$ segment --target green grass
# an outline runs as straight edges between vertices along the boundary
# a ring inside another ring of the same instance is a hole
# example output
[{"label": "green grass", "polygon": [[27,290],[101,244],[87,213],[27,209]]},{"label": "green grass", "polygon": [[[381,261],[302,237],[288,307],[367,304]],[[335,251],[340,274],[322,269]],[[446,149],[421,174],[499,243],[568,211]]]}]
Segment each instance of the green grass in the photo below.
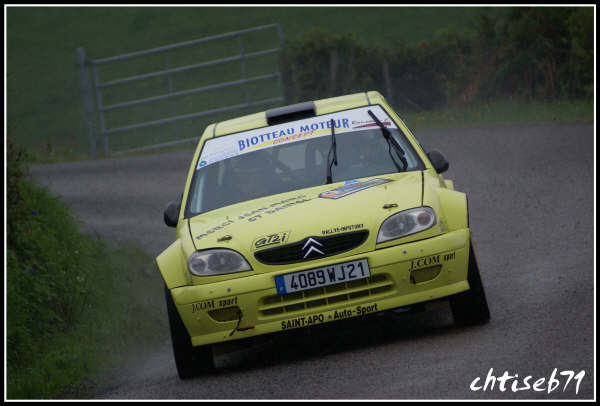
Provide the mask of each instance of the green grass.
[{"label": "green grass", "polygon": [[163,298],[162,282],[151,257],[139,248],[125,243],[109,244],[97,236],[80,232],[80,223],[71,216],[67,207],[44,188],[29,179],[22,178],[14,171],[17,165],[9,153],[8,179],[7,226],[6,315],[7,397],[11,399],[34,399],[53,398],[67,391],[77,391],[77,386],[94,380],[96,376],[108,373],[122,363],[123,359],[169,337]]},{"label": "green grass", "polygon": [[80,387],[90,390],[97,377],[109,374],[135,354],[141,354],[150,349],[152,345],[168,338],[168,328],[163,300],[162,282],[148,255],[133,246],[108,246],[96,240],[95,257],[98,274],[92,287],[95,297],[90,299],[73,326],[57,332],[46,341],[32,344],[29,349],[34,359],[30,362],[9,364],[7,372],[7,397],[11,399],[34,399],[53,398],[64,393],[77,393]]},{"label": "green grass", "polygon": [[[381,46],[392,40],[400,39],[412,43],[431,38],[437,29],[453,24],[466,24],[484,12],[499,14],[505,12],[505,8],[436,7],[151,7],[7,7],[7,109],[8,123],[13,126],[12,133],[17,143],[30,149],[34,161],[78,160],[88,158],[90,147],[84,116],[76,58],[76,48],[84,47],[91,58],[96,59],[272,23],[281,23],[285,40],[297,38],[312,26],[319,26],[331,33],[352,33],[362,42]],[[136,108],[106,113],[110,128],[169,115],[174,107],[178,114],[241,103],[245,96],[241,89],[222,90],[198,96],[181,98],[174,103],[168,102],[154,103],[150,110]],[[111,149],[117,150],[176,139],[196,136],[208,122],[262,110],[271,106],[262,106],[246,111],[240,111],[143,130],[110,136]],[[171,84],[175,90],[217,83],[240,78],[240,63],[233,63],[197,72],[173,75]],[[237,53],[237,43],[231,39],[205,46],[170,52],[168,62],[170,67]],[[165,68],[164,55],[156,55],[118,66],[102,66],[99,73],[102,82],[124,75]],[[165,77],[129,85],[123,92],[103,95],[105,104],[165,92],[169,85]],[[275,55],[248,61],[246,68],[248,76],[272,72],[278,69]],[[247,89],[253,101],[280,94],[275,82],[256,84]],[[244,40],[244,50],[248,52],[276,43],[275,36],[255,33]]]},{"label": "green grass", "polygon": [[504,99],[476,105],[457,108],[447,108],[437,111],[399,114],[411,130],[415,130],[439,128],[458,128],[492,126],[501,125],[505,126],[516,125],[546,124],[585,123],[594,122],[594,107],[593,100],[562,100],[544,103],[537,101],[532,102],[516,99]]}]

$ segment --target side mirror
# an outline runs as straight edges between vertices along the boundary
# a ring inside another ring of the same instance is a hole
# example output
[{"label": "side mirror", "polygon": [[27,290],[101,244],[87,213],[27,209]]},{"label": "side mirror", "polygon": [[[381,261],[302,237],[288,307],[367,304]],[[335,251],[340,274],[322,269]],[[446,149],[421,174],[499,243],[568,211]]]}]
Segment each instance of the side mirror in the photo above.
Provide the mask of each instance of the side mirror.
[{"label": "side mirror", "polygon": [[177,225],[181,204],[179,201],[173,201],[169,202],[164,212],[164,220],[165,224],[169,227],[176,227]]},{"label": "side mirror", "polygon": [[437,150],[433,150],[429,152],[428,151],[427,155],[436,172],[440,174],[448,170],[449,166],[449,163],[443,153]]}]

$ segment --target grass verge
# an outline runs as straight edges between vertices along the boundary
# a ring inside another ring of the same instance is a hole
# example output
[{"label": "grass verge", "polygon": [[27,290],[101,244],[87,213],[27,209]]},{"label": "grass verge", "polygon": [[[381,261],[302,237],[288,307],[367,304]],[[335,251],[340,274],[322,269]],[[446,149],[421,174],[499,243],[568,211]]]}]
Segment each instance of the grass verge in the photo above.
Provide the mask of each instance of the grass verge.
[{"label": "grass verge", "polygon": [[7,399],[43,399],[55,397],[116,367],[122,360],[168,337],[161,279],[150,256],[136,246],[105,242],[97,236],[80,232],[80,224],[73,218],[64,204],[45,189],[24,175],[20,167],[22,160],[9,142],[7,154],[7,202],[6,337]]},{"label": "grass verge", "polygon": [[424,129],[481,127],[503,125],[560,124],[594,122],[594,105],[593,100],[562,100],[544,103],[536,101],[532,102],[515,99],[504,99],[471,106],[459,107],[415,113],[400,114],[410,129],[416,131]]}]

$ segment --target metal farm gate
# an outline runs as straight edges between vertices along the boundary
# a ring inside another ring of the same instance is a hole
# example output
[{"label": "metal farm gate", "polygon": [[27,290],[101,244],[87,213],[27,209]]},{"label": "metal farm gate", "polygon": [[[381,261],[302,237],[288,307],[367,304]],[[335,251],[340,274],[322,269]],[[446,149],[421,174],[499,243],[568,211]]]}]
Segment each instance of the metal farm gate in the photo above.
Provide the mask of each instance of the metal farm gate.
[{"label": "metal farm gate", "polygon": [[77,48],[81,86],[90,143],[91,153],[96,155],[101,144],[104,154],[118,154],[126,152],[141,151],[197,141],[206,125],[214,121],[227,118],[223,113],[239,110],[246,114],[256,111],[257,105],[263,108],[279,106],[283,100],[278,55],[282,48],[282,32],[279,24],[272,24],[136,52],[99,59],[88,59],[83,48]]}]

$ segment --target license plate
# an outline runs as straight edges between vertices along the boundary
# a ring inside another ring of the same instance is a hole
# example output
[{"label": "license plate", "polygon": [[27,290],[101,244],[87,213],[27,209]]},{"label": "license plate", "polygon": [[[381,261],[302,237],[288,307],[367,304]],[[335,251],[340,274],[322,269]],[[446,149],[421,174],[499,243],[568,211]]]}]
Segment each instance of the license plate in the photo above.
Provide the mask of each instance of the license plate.
[{"label": "license plate", "polygon": [[281,275],[275,276],[276,288],[279,295],[325,286],[366,278],[370,277],[370,273],[367,259],[360,259],[358,260],[337,264]]}]

